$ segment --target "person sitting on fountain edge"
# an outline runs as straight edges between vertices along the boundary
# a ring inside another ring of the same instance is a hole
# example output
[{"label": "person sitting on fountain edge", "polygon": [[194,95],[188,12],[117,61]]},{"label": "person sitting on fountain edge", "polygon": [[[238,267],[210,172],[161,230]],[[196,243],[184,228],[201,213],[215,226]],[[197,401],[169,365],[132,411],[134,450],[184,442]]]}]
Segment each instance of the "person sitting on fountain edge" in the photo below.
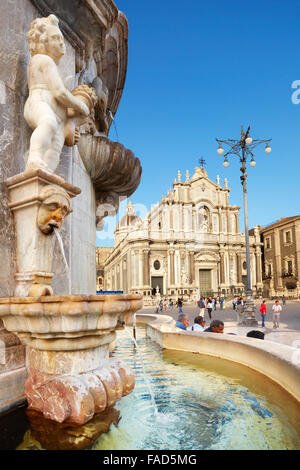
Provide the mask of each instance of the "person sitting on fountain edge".
[{"label": "person sitting on fountain edge", "polygon": [[214,320],[210,323],[210,327],[204,330],[204,332],[222,333],[224,333],[224,323],[220,320]]},{"label": "person sitting on fountain edge", "polygon": [[176,327],[181,329],[186,331],[189,326],[189,321],[188,317],[184,313],[180,313],[178,317],[178,319],[176,323]]},{"label": "person sitting on fountain edge", "polygon": [[193,325],[187,329],[190,331],[197,331],[204,332],[205,322],[202,316],[199,315],[195,317],[194,321],[194,325]]}]

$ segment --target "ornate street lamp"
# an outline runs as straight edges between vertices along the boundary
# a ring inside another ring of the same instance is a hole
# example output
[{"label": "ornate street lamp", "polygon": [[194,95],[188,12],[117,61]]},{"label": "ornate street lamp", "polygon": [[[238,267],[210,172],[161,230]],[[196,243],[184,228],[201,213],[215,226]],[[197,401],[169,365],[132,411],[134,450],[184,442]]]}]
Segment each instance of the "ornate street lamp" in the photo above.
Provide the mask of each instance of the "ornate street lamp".
[{"label": "ornate street lamp", "polygon": [[248,224],[247,193],[247,186],[246,181],[247,177],[246,168],[248,157],[251,158],[250,166],[254,168],[256,164],[253,152],[254,148],[261,144],[266,143],[265,153],[270,154],[271,148],[269,144],[272,139],[266,140],[261,140],[253,139],[250,135],[250,126],[245,134],[242,125],[241,134],[241,138],[238,140],[231,139],[225,140],[216,139],[219,145],[219,147],[217,151],[219,155],[223,155],[224,152],[223,145],[229,146],[229,150],[224,155],[224,160],[223,164],[226,169],[229,166],[228,155],[235,155],[239,158],[242,165],[240,169],[242,174],[241,179],[243,188],[244,206],[245,233],[246,251],[247,277],[246,295],[247,299],[245,308],[244,317],[241,324],[245,326],[253,326],[258,324],[254,314],[255,306],[253,298],[253,293],[251,285],[250,256],[250,250]]}]

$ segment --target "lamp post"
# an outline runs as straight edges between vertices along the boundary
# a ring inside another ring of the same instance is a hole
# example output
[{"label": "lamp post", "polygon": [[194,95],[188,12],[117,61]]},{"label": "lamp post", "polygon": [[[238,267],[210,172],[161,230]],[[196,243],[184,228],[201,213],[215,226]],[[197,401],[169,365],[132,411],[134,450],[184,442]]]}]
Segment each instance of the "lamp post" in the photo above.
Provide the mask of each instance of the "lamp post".
[{"label": "lamp post", "polygon": [[266,143],[265,153],[270,154],[271,152],[271,148],[269,144],[272,139],[262,140],[253,139],[250,135],[250,125],[248,128],[247,132],[245,133],[242,125],[241,132],[241,138],[238,140],[232,139],[224,140],[216,139],[219,145],[219,147],[217,151],[219,155],[223,155],[224,151],[223,144],[229,146],[229,150],[224,155],[224,160],[223,165],[226,169],[229,166],[228,155],[235,155],[240,159],[242,176],[240,177],[243,188],[244,214],[245,230],[246,257],[247,271],[246,302],[243,320],[241,323],[244,326],[254,326],[258,324],[254,312],[255,308],[251,283],[250,256],[250,250],[248,224],[247,190],[247,180],[246,165],[248,158],[251,158],[250,166],[254,168],[256,164],[253,152],[254,148],[261,144]]}]

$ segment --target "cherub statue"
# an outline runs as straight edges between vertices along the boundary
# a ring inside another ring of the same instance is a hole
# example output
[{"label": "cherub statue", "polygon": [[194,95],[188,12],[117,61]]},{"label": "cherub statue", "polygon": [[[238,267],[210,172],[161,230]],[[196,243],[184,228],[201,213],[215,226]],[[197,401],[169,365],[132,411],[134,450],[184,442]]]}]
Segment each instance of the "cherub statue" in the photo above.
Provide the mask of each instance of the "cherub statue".
[{"label": "cherub statue", "polygon": [[30,142],[30,146],[26,169],[41,168],[51,173],[57,168],[64,143],[68,145],[74,145],[79,137],[78,130],[74,125],[75,120],[77,125],[82,125],[93,110],[93,96],[94,90],[84,85],[91,92],[90,100],[82,99],[80,93],[72,93],[66,88],[58,71],[58,65],[65,52],[64,39],[58,25],[58,18],[52,14],[45,18],[37,18],[31,24],[28,39],[31,56],[28,68],[28,78],[29,96],[25,104],[24,115],[26,121],[33,130]]}]

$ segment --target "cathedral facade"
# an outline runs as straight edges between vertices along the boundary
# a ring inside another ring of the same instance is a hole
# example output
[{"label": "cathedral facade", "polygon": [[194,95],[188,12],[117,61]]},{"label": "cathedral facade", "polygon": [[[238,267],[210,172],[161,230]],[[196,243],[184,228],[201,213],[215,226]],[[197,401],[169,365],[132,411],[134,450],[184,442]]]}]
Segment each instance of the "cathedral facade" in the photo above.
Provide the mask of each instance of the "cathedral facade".
[{"label": "cathedral facade", "polygon": [[[246,263],[245,236],[239,230],[239,207],[229,204],[229,190],[227,179],[222,187],[219,176],[215,183],[209,179],[206,170],[198,166],[192,178],[187,171],[184,182],[179,171],[169,192],[151,210],[143,220],[135,214],[133,205],[129,201],[126,214],[120,219],[115,232],[115,247],[104,262],[104,290],[121,290],[127,293],[142,293],[146,298],[158,292],[162,295],[171,296],[185,295],[190,296],[226,295],[242,294],[245,290],[247,267]],[[259,294],[262,290],[261,244],[259,230],[255,228],[250,238],[251,282],[254,293]]]}]

